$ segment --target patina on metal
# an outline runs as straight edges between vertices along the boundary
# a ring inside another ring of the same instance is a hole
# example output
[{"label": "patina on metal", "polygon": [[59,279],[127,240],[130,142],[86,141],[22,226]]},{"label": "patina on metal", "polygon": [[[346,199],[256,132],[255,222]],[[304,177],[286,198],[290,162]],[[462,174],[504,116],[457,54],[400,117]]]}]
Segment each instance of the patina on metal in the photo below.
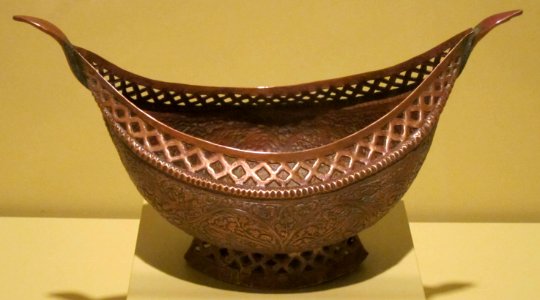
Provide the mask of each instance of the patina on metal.
[{"label": "patina on metal", "polygon": [[144,198],[167,220],[196,238],[185,258],[195,268],[211,276],[234,284],[263,289],[291,289],[318,284],[354,271],[367,254],[356,234],[379,220],[397,203],[413,181],[428,152],[439,117],[457,79],[476,43],[495,26],[522,13],[518,10],[497,14],[458,34],[430,50],[395,66],[377,71],[334,79],[290,86],[255,88],[213,87],[161,82],[139,76],[120,68],[94,53],[73,45],[59,29],[47,21],[32,17],[16,16],[16,20],[29,23],[55,38],[62,46],[74,74],[92,93],[100,108],[115,146],[129,175]]}]

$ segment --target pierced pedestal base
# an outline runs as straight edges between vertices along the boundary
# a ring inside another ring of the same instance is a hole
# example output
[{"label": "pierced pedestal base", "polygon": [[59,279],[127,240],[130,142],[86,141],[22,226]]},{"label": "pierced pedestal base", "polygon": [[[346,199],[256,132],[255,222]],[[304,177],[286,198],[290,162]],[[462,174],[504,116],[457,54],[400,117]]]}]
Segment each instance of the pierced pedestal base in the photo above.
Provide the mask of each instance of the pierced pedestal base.
[{"label": "pierced pedestal base", "polygon": [[212,277],[226,282],[251,288],[270,290],[289,289],[298,288],[316,285],[345,275],[357,269],[362,261],[368,256],[357,235],[338,243],[303,252],[266,254],[238,251],[216,246],[195,238],[185,256],[186,260],[191,267]]}]

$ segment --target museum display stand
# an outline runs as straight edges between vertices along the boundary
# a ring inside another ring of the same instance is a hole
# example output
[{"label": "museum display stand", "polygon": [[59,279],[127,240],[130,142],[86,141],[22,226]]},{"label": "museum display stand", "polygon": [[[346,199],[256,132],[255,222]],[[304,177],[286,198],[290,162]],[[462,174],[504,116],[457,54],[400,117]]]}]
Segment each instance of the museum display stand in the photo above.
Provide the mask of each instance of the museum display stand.
[{"label": "museum display stand", "polygon": [[[144,205],[142,211],[127,300],[158,299],[268,299],[276,297],[276,293],[247,289],[221,282],[211,278],[189,267],[183,257],[190,245],[192,238],[184,232],[169,224],[149,206]],[[356,272],[325,284],[303,289],[278,292],[280,299],[297,299],[307,296],[319,299],[395,299],[410,300],[425,299],[424,293],[410,232],[409,225],[403,202],[399,202],[395,208],[379,222],[359,235],[369,255]]]},{"label": "museum display stand", "polygon": [[[421,293],[415,255],[418,257],[426,298],[441,300],[506,300],[511,299],[538,300],[540,276],[540,223],[410,223],[415,245],[411,244],[404,212],[399,205],[382,222],[360,234],[370,254],[357,273],[311,290],[302,290],[295,293],[277,295],[281,298],[312,299],[336,298],[353,299],[424,299]],[[0,217],[0,227],[2,267],[0,271],[0,299],[65,300],[126,300],[139,223],[138,219],[58,218],[42,217]],[[276,294],[250,293],[210,279],[184,265],[183,251],[187,249],[190,237],[174,230],[145,205],[140,239],[145,238],[147,242],[138,244],[128,299],[226,299],[275,298]],[[176,238],[167,237],[171,232]]]}]

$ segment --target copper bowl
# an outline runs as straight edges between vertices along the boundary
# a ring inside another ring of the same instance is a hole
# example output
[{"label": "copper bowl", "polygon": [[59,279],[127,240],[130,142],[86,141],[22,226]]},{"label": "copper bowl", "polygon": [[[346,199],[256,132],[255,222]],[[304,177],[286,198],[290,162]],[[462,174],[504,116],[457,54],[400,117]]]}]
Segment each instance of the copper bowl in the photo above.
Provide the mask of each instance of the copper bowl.
[{"label": "copper bowl", "polygon": [[398,65],[377,71],[340,78],[297,85],[259,88],[209,87],[156,81],[136,75],[120,68],[88,50],[72,45],[63,33],[51,23],[34,17],[16,16],[16,20],[29,23],[52,36],[61,44],[74,74],[94,95],[121,160],[140,193],[163,217],[195,238],[185,258],[193,267],[221,280],[254,288],[277,289],[302,287],[327,281],[355,270],[367,254],[356,235],[385,215],[407,190],[420,168],[429,149],[439,117],[455,82],[476,43],[493,27],[522,13],[511,11],[489,17],[473,28],[465,30],[430,50]]}]

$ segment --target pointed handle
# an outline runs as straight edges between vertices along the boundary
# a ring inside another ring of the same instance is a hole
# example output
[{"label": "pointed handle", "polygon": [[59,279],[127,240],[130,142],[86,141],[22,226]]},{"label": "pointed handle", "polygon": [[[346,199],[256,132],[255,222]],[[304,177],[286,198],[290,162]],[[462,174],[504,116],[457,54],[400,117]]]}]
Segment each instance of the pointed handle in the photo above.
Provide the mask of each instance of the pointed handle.
[{"label": "pointed handle", "polygon": [[461,66],[459,72],[461,73],[465,66],[472,51],[480,40],[495,27],[513,18],[522,14],[524,12],[521,10],[513,10],[510,11],[499,13],[486,18],[473,28],[471,33],[467,39],[465,49],[462,58]]},{"label": "pointed handle", "polygon": [[513,18],[522,14],[524,12],[521,10],[513,10],[511,11],[504,12],[497,14],[493,15],[487,18],[482,21],[473,29],[475,34],[474,44],[478,43],[482,38],[494,28],[499,25]]},{"label": "pointed handle", "polygon": [[51,23],[45,20],[39,18],[28,16],[17,15],[12,17],[14,20],[27,23],[46,33],[52,37],[62,45],[62,46],[67,45],[71,45],[71,44],[67,37],[58,27]]},{"label": "pointed handle", "polygon": [[73,73],[78,80],[85,86],[87,86],[87,82],[86,77],[84,71],[84,65],[82,61],[79,53],[76,49],[71,43],[67,37],[58,27],[51,23],[45,20],[39,18],[28,16],[17,15],[13,17],[14,20],[27,23],[31,25],[54,38],[61,46],[63,50],[68,61],[70,67]]}]

